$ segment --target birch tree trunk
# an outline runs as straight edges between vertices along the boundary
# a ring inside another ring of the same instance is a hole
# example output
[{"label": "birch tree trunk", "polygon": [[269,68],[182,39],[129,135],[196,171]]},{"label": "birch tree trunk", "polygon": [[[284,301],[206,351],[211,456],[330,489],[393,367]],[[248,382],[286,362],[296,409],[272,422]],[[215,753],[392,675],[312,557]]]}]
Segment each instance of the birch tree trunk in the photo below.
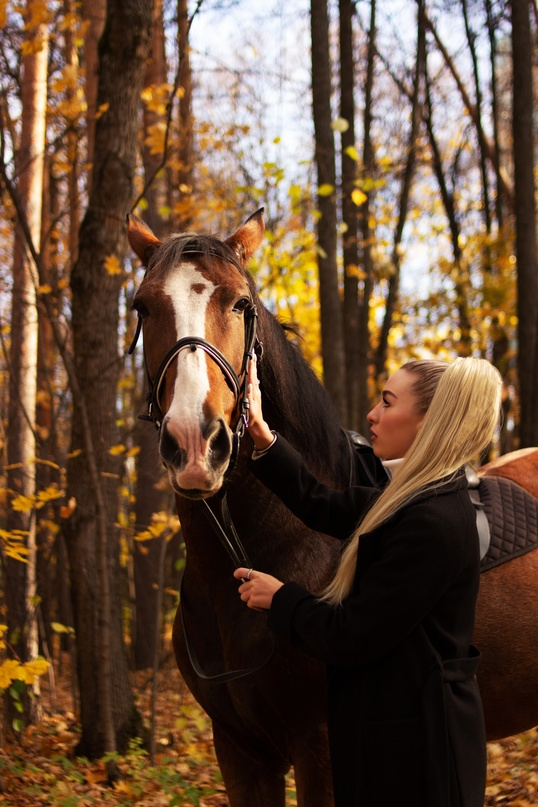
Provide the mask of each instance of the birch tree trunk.
[{"label": "birch tree trunk", "polygon": [[[38,338],[37,290],[38,284],[36,268],[30,254],[26,237],[17,220],[14,247],[11,331],[8,445],[8,487],[12,496],[25,496],[31,501],[36,492],[36,406]],[[34,246],[38,249],[40,244],[47,88],[48,44],[48,26],[44,23],[27,32],[27,41],[33,44],[22,60],[22,124],[20,148],[17,155],[18,189],[19,202]],[[10,641],[22,662],[37,657],[38,638],[35,608],[36,580],[36,524],[34,507],[21,512],[9,507],[7,521],[8,531],[23,531],[28,552],[28,564],[7,558],[5,581]],[[25,704],[24,720],[32,723],[38,716],[38,700],[31,698]],[[38,694],[39,690],[36,682],[33,693]]]}]

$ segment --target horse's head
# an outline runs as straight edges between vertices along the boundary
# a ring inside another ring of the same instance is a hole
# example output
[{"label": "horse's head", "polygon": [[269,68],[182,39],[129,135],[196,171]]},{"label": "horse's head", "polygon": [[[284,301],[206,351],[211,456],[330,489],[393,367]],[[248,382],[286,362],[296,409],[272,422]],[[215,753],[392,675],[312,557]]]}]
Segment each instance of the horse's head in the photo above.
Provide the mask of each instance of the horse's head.
[{"label": "horse's head", "polygon": [[242,400],[248,367],[248,354],[253,350],[256,318],[245,263],[262,241],[264,231],[263,210],[259,210],[232,236],[224,241],[209,236],[175,235],[162,242],[140,221],[132,216],[128,216],[128,236],[131,247],[148,270],[134,298],[134,306],[143,324],[145,358],[150,386],[150,414],[159,429],[159,450],[175,492],[191,498],[207,498],[220,489],[232,455],[234,431],[240,426]]}]

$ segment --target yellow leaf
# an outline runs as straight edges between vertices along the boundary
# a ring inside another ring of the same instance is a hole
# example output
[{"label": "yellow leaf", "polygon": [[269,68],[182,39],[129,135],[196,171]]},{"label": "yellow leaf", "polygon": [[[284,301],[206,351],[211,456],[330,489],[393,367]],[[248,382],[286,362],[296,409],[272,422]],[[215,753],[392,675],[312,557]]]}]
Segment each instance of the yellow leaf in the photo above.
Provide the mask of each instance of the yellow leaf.
[{"label": "yellow leaf", "polygon": [[112,446],[108,451],[109,454],[113,456],[117,456],[123,454],[126,450],[124,445],[122,444],[117,444],[119,445]]},{"label": "yellow leaf", "polygon": [[132,457],[137,456],[140,451],[140,447],[139,446],[135,446],[128,451],[126,455],[128,457]]},{"label": "yellow leaf", "polygon": [[12,509],[15,511],[24,513],[32,510],[35,504],[35,500],[31,497],[25,496],[21,494],[15,497],[14,497],[11,503]]},{"label": "yellow leaf", "polygon": [[344,153],[356,162],[358,162],[360,158],[357,150],[355,146],[348,146],[344,151]]},{"label": "yellow leaf", "polygon": [[318,195],[324,197],[329,196],[333,193],[335,189],[333,185],[328,183],[325,183],[319,186],[317,191]]},{"label": "yellow leaf", "polygon": [[95,116],[95,120],[98,120],[109,108],[109,104],[108,102],[101,105],[100,106],[96,112]]},{"label": "yellow leaf", "polygon": [[44,674],[50,665],[49,662],[42,658],[39,658],[22,664],[17,676],[18,680],[23,680],[27,685],[32,685],[37,677]]},{"label": "yellow leaf", "polygon": [[40,285],[38,288],[38,293],[43,295],[50,294],[52,291],[52,287],[48,284],[43,284],[45,285]]},{"label": "yellow leaf", "polygon": [[20,667],[21,667],[20,663],[14,659],[6,659],[0,666],[0,689],[5,689],[9,687],[12,681],[17,679]]},{"label": "yellow leaf", "polygon": [[356,206],[360,206],[366,202],[368,198],[366,194],[362,191],[358,189],[354,189],[351,194],[352,201]]},{"label": "yellow leaf", "polygon": [[349,277],[355,277],[363,281],[366,277],[366,273],[361,268],[354,264],[349,264],[345,266],[346,275]]},{"label": "yellow leaf", "polygon": [[108,255],[104,261],[104,267],[108,274],[112,276],[117,275],[122,273],[122,268],[118,259],[115,255]]},{"label": "yellow leaf", "polygon": [[38,492],[37,500],[37,505],[38,507],[50,501],[60,498],[64,495],[64,492],[56,487],[51,485],[44,489]]},{"label": "yellow leaf", "polygon": [[349,129],[349,123],[347,119],[340,117],[331,122],[331,128],[335,131],[342,133]]},{"label": "yellow leaf", "polygon": [[165,121],[161,121],[148,127],[148,133],[144,141],[149,148],[152,155],[164,153],[165,142],[166,126]]}]

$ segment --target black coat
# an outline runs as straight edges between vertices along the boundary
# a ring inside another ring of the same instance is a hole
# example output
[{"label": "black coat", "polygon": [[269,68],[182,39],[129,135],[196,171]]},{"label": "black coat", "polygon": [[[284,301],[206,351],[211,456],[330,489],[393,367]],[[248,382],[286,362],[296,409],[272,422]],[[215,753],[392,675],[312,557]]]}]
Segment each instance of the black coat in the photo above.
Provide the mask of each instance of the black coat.
[{"label": "black coat", "polygon": [[[269,614],[269,626],[280,636],[328,665],[328,720],[336,807],[483,807],[486,770],[486,747],[482,708],[475,676],[479,655],[471,643],[479,581],[479,543],[474,509],[468,495],[463,470],[455,479],[442,481],[434,490],[420,495],[374,532],[360,536],[354,588],[341,607],[331,607],[294,583],[287,583],[275,594]],[[309,472],[298,453],[280,436],[269,452],[251,464],[251,470],[309,527],[344,540],[351,535],[360,515],[379,492],[362,486],[336,492],[319,483]]]}]

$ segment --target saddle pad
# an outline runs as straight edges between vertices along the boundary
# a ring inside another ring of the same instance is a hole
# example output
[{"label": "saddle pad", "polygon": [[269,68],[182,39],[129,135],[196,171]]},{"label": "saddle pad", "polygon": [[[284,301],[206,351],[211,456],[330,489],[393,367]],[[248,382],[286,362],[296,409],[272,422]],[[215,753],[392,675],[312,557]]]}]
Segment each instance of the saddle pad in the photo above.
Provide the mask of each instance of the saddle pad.
[{"label": "saddle pad", "polygon": [[490,527],[491,537],[490,546],[486,555],[481,561],[481,572],[485,571],[538,547],[538,499],[516,483],[509,479],[494,475],[481,477],[478,490]]}]

